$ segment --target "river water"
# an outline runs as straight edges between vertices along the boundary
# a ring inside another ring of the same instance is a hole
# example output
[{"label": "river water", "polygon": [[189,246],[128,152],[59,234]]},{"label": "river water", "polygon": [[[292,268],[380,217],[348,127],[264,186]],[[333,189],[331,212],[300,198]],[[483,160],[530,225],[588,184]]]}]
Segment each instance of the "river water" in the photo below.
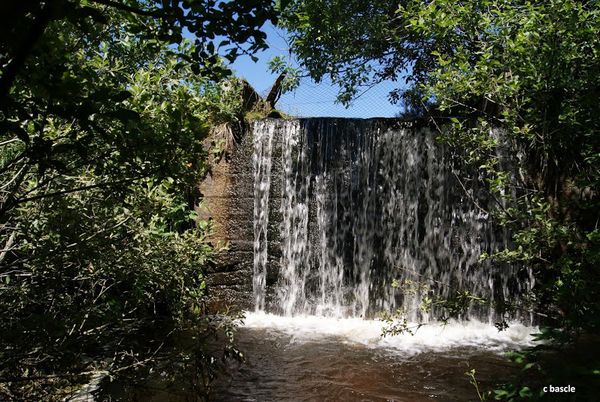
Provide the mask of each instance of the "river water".
[{"label": "river water", "polygon": [[[476,369],[476,376],[480,390],[489,390],[504,382],[508,382],[520,372],[520,367],[510,362],[504,352],[534,345],[531,334],[538,329],[513,322],[507,330],[499,332],[493,325],[476,321],[427,324],[409,334],[381,337],[382,322],[355,318],[337,319],[313,316],[286,317],[258,312],[247,313],[235,336],[237,345],[243,354],[243,362],[228,361],[227,368],[211,385],[210,401],[403,401],[411,402],[428,401],[478,401],[476,390],[464,373],[472,369]],[[162,401],[203,401],[204,395],[190,386],[190,379],[194,379],[195,369],[191,367],[173,377],[172,369],[159,369],[144,379],[140,378],[134,380],[123,378],[104,384],[100,400],[157,402]],[[222,343],[218,340],[213,349],[217,356]]]},{"label": "river water", "polygon": [[246,363],[232,366],[231,377],[217,381],[213,399],[221,401],[469,401],[477,399],[476,390],[464,373],[475,368],[480,387],[488,390],[500,381],[508,381],[519,369],[507,360],[503,352],[532,344],[530,333],[534,329],[514,323],[508,330],[500,332],[491,325],[477,322],[465,323],[431,324],[421,327],[412,335],[406,334],[390,337],[381,337],[382,322],[357,319],[333,319],[310,316],[289,318],[261,313],[249,313],[237,336],[240,349],[245,353]]}]

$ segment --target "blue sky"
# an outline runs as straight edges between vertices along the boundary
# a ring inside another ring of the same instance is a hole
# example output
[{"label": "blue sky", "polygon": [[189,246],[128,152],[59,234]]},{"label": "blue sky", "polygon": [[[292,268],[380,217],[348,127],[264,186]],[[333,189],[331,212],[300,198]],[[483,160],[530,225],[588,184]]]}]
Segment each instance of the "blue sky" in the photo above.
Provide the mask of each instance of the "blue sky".
[{"label": "blue sky", "polygon": [[[397,87],[399,83],[383,82],[364,93],[348,108],[334,102],[339,89],[327,81],[316,84],[308,78],[304,78],[296,91],[283,95],[277,106],[279,110],[292,115],[304,117],[355,117],[359,118],[378,117],[394,117],[400,111],[400,107],[389,102],[387,96],[391,90]],[[259,60],[254,63],[249,56],[239,57],[232,66],[237,76],[244,78],[263,96],[267,93],[277,76],[270,73],[267,64],[269,60],[275,56],[281,56],[292,63],[296,64],[288,49],[285,32],[269,24],[264,27],[267,38],[269,49],[256,55]]]}]

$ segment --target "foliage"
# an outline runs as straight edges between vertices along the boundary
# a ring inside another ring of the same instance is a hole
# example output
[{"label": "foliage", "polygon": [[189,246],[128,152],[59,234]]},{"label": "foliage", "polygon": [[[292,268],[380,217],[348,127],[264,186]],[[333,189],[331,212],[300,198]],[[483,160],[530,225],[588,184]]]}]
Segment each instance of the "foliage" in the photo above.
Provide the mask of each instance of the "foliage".
[{"label": "foliage", "polygon": [[[400,75],[406,66],[404,59],[408,57],[409,51],[402,48],[401,44],[388,40],[395,11],[399,2],[386,0],[362,1],[314,0],[283,2],[281,24],[290,31],[292,42],[292,50],[298,57],[302,67],[306,68],[313,79],[319,82],[324,76],[329,75],[332,81],[343,87],[339,99],[347,103],[360,91],[361,87],[368,86],[373,82]],[[390,63],[389,67],[384,65],[386,61]],[[399,59],[400,63],[392,62]],[[378,65],[383,69],[377,70]]]},{"label": "foliage", "polygon": [[406,74],[408,87],[399,89],[391,96],[425,115],[447,117],[436,124],[446,126],[439,137],[455,148],[465,161],[480,172],[467,180],[486,179],[492,197],[498,200],[497,218],[513,230],[513,247],[490,257],[499,261],[518,261],[534,271],[536,282],[532,298],[536,303],[536,311],[547,318],[542,323],[575,332],[597,330],[600,318],[598,261],[600,250],[598,241],[599,125],[597,117],[599,112],[597,76],[600,71],[599,48],[600,9],[596,3],[565,0],[542,2],[485,0],[457,3],[452,1],[350,2],[308,0],[291,2],[283,22],[292,32],[293,48],[299,55],[304,66],[318,79],[327,74],[343,86],[341,100],[349,99],[358,86],[383,79],[399,79]]},{"label": "foliage", "polygon": [[[439,324],[445,325],[452,319],[458,320],[463,319],[474,305],[483,306],[493,304],[493,302],[475,295],[468,291],[453,291],[450,296],[444,297],[436,294],[427,283],[418,281],[408,280],[401,281],[395,280],[392,283],[392,287],[401,290],[403,294],[418,294],[423,295],[418,308],[424,317],[432,316],[436,318],[435,325]],[[387,312],[383,312],[380,318],[384,324],[382,331],[382,336],[392,336],[407,333],[413,335],[423,326],[431,324],[427,322],[416,323],[410,321],[409,317],[414,316],[414,311],[410,311],[403,306],[392,313]],[[496,323],[497,328],[500,330],[504,329],[505,322]]]},{"label": "foliage", "polygon": [[476,378],[476,370],[474,369],[468,370],[470,371],[465,372],[465,374],[469,379],[470,382],[474,387],[476,391],[479,401],[483,402],[486,400],[485,395],[481,393],[478,382]]},{"label": "foliage", "polygon": [[260,29],[266,21],[276,22],[273,4],[270,0],[253,0],[241,2],[215,2],[210,0],[59,0],[50,2],[4,2],[0,11],[2,16],[0,54],[3,69],[0,81],[0,97],[4,98],[11,88],[14,80],[20,73],[31,53],[35,51],[47,28],[57,21],[71,21],[87,31],[90,24],[111,25],[114,13],[122,17],[119,22],[130,34],[159,48],[161,44],[179,45],[187,34],[195,39],[192,52],[183,52],[179,55],[191,62],[194,72],[215,77],[229,74],[228,70],[221,65],[219,53],[232,62],[241,54],[251,54],[266,47],[266,34]]},{"label": "foliage", "polygon": [[[213,251],[205,236],[211,231],[207,223],[197,221],[193,208],[199,200],[196,184],[209,170],[205,140],[211,126],[234,119],[238,108],[236,97],[213,79],[228,75],[216,52],[232,60],[239,54],[265,48],[264,35],[259,29],[272,16],[270,2],[143,1],[65,0],[50,2],[10,2],[1,5],[0,82],[0,309],[3,319],[0,325],[0,396],[9,399],[50,399],[56,387],[68,386],[71,379],[86,380],[77,374],[100,368],[114,372],[151,363],[162,344],[154,342],[201,319],[205,290],[203,268]],[[195,35],[193,42],[182,38],[183,31]],[[208,371],[212,360],[207,358],[201,362]]]},{"label": "foliage", "polygon": [[284,74],[284,78],[281,84],[281,94],[287,93],[293,91],[299,87],[300,83],[300,70],[284,60],[281,56],[274,56],[268,63],[269,68],[272,73],[280,74]]}]

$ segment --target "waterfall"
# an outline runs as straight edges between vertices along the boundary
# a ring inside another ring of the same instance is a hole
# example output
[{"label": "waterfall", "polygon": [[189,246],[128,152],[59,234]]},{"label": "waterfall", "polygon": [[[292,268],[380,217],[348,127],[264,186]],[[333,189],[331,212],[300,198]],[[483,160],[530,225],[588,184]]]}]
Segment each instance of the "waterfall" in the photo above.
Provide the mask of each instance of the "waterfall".
[{"label": "waterfall", "polygon": [[310,267],[308,263],[308,205],[308,188],[310,176],[306,171],[306,149],[301,145],[302,140],[298,122],[286,122],[282,133],[283,179],[283,194],[281,198],[281,241],[282,253],[279,278],[280,284],[277,294],[277,299],[285,315],[292,315],[296,310],[296,306],[306,302],[306,282]]},{"label": "waterfall", "polygon": [[274,126],[266,122],[258,122],[255,127],[254,134],[253,166],[254,174],[254,223],[253,227],[254,237],[253,253],[254,257],[253,266],[253,293],[256,309],[261,310],[265,309],[266,287],[266,275],[268,255],[268,240],[267,235],[269,219],[268,205],[271,182],[272,145],[274,130]]},{"label": "waterfall", "polygon": [[[427,128],[416,128],[392,119],[357,120],[345,119],[304,119],[300,120],[265,120],[254,123],[254,294],[257,310],[267,310],[288,316],[303,314],[334,317],[367,317],[380,311],[401,309],[408,319],[419,323],[440,317],[441,311],[434,305],[426,311],[421,307],[439,297],[445,298],[463,292],[491,300],[500,305],[528,287],[529,274],[523,276],[518,267],[480,261],[480,256],[506,247],[508,235],[496,225],[489,213],[494,207],[484,188],[475,181],[466,186],[460,179],[463,174],[449,150],[435,139],[437,133]],[[468,310],[467,316],[495,320],[496,309],[488,305],[475,305]],[[270,256],[276,259],[277,280],[266,286],[267,261]],[[269,226],[269,216],[278,224]],[[278,246],[269,248],[269,240]]]}]

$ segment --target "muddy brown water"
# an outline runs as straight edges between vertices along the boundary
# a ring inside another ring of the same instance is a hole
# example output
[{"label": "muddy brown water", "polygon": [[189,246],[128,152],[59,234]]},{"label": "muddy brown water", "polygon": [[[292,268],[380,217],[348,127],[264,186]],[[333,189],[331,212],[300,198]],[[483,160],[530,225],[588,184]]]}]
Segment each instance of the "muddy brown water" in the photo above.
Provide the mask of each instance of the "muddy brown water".
[{"label": "muddy brown water", "polygon": [[242,328],[238,335],[239,347],[245,352],[246,362],[233,370],[229,378],[218,381],[213,393],[215,401],[404,401],[408,402],[431,401],[470,401],[477,400],[476,390],[464,373],[472,368],[476,370],[480,387],[488,389],[499,382],[508,380],[519,369],[501,354],[489,352],[478,348],[456,348],[441,352],[424,352],[412,355],[405,355],[394,349],[374,348],[354,343],[348,343],[337,337],[321,338],[314,341],[298,342],[293,335],[269,331],[265,329]]},{"label": "muddy brown water", "polygon": [[[409,402],[432,401],[478,401],[477,393],[465,372],[475,368],[479,389],[489,390],[519,373],[520,368],[505,357],[505,352],[530,342],[530,327],[514,326],[511,330],[500,333],[485,323],[456,323],[445,326],[428,326],[418,330],[414,336],[405,334],[397,337],[381,338],[381,322],[350,319],[338,320],[314,317],[288,318],[262,314],[248,314],[244,325],[236,333],[237,346],[244,354],[244,363],[229,362],[228,375],[219,378],[213,383],[209,401],[403,401]],[[167,381],[159,369],[150,380],[134,384],[118,381],[107,387],[104,400],[151,401],[191,401],[202,400],[200,395],[191,390],[189,379],[193,377],[193,373],[185,373],[176,381]]]}]

